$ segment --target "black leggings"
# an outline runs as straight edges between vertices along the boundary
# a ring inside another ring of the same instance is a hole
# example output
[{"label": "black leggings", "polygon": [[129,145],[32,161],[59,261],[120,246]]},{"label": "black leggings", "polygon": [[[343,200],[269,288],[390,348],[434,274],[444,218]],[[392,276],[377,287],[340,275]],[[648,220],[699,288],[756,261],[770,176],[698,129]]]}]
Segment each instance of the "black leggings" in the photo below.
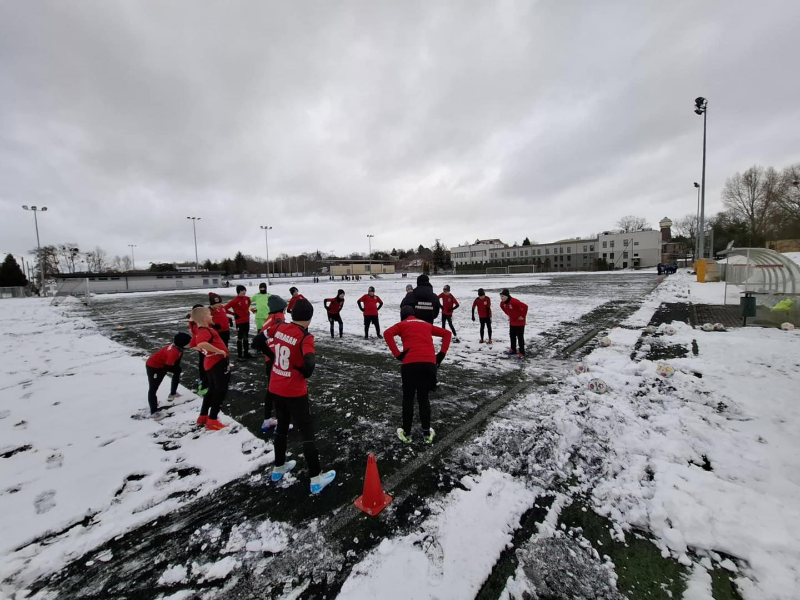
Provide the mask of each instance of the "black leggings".
[{"label": "black leggings", "polygon": [[273,441],[275,456],[274,466],[279,467],[285,464],[287,444],[287,436],[290,422],[293,422],[302,435],[304,456],[309,469],[309,476],[314,477],[320,474],[321,470],[319,456],[314,439],[314,432],[308,395],[290,398],[280,396],[275,394],[271,394],[275,406],[278,423]]},{"label": "black leggings", "polygon": [[446,325],[449,324],[450,329],[455,337],[457,335],[456,331],[453,325],[452,319],[452,315],[444,315],[443,313],[442,318],[442,328],[445,328]]},{"label": "black leggings", "polygon": [[218,362],[210,369],[206,370],[209,380],[209,389],[207,393],[203,398],[200,415],[207,415],[212,419],[217,419],[220,409],[228,391],[229,377],[228,370],[229,362],[226,357]]},{"label": "black leggings", "polygon": [[226,330],[228,331],[218,331],[219,334],[227,349],[230,339],[230,330]]},{"label": "black leggings", "polygon": [[264,409],[265,407],[264,416],[265,420],[270,419],[272,415],[273,407],[273,401],[269,391],[269,385],[273,363],[272,361],[265,361],[266,369],[266,373],[267,391],[265,395]]},{"label": "black leggings", "polygon": [[410,433],[414,411],[414,399],[416,395],[419,406],[420,422],[424,432],[429,431],[431,415],[429,397],[429,392],[436,378],[436,365],[432,363],[410,363],[402,365],[401,370],[403,396],[402,413],[402,421],[403,429],[406,434]]},{"label": "black leggings", "polygon": [[208,381],[208,377],[204,367],[204,362],[205,356],[202,352],[198,352],[198,359],[199,357],[198,366],[198,378],[200,382],[200,387],[208,388],[209,384]]},{"label": "black leggings", "polygon": [[239,357],[245,356],[249,356],[249,333],[250,325],[249,323],[236,324],[237,332],[237,353]]},{"label": "black leggings", "polygon": [[523,325],[521,326],[510,326],[509,329],[511,345],[511,350],[516,352],[518,350],[520,354],[525,354],[524,341],[524,332],[525,326]]},{"label": "black leggings", "polygon": [[[148,395],[148,402],[151,413],[158,409],[158,403],[156,393],[167,373],[167,368],[157,369],[152,367],[146,366],[146,370],[149,384]],[[180,366],[175,366],[172,371],[172,378],[170,395],[176,394],[180,379],[181,371]]]},{"label": "black leggings", "polygon": [[328,313],[328,318],[330,325],[330,331],[331,337],[334,337],[334,323],[338,323],[339,327],[339,337],[342,337],[343,333],[343,322],[340,314],[334,314]]},{"label": "black leggings", "polygon": [[369,333],[369,328],[372,323],[375,328],[377,337],[380,338],[380,330],[379,319],[378,315],[368,316],[364,315],[364,323],[365,337],[368,337]]},{"label": "black leggings", "polygon": [[486,327],[488,331],[488,340],[492,340],[492,330],[491,317],[485,317],[487,318],[480,317],[480,338],[482,342],[484,339],[484,328]]}]

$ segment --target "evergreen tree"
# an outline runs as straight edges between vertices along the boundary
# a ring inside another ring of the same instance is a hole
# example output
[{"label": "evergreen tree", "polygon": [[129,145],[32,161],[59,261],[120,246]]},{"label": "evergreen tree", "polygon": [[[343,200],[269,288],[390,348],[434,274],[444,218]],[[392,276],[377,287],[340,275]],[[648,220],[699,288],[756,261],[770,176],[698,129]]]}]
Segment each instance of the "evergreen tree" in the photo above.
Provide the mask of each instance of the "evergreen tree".
[{"label": "evergreen tree", "polygon": [[233,260],[235,273],[241,274],[246,270],[247,261],[244,255],[240,251],[235,254],[234,261]]},{"label": "evergreen tree", "polygon": [[0,267],[0,287],[8,287],[27,286],[28,282],[20,267],[12,255],[8,254]]},{"label": "evergreen tree", "polygon": [[444,268],[446,267],[447,258],[446,253],[446,249],[439,240],[436,240],[433,251],[433,262],[435,269]]},{"label": "evergreen tree", "polygon": [[531,242],[527,236],[523,241],[522,246],[530,246],[531,244]]}]

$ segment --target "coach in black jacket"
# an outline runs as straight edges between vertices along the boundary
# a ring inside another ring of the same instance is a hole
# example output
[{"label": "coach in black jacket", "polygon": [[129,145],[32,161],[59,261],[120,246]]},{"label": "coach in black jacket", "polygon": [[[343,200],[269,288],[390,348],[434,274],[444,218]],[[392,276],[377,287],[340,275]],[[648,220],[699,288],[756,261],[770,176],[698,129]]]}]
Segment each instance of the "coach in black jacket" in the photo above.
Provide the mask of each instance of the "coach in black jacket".
[{"label": "coach in black jacket", "polygon": [[441,304],[430,283],[428,275],[423,274],[417,277],[417,287],[406,295],[401,304],[401,311],[404,306],[410,306],[414,308],[416,318],[423,320],[429,323],[433,324],[440,312]]}]

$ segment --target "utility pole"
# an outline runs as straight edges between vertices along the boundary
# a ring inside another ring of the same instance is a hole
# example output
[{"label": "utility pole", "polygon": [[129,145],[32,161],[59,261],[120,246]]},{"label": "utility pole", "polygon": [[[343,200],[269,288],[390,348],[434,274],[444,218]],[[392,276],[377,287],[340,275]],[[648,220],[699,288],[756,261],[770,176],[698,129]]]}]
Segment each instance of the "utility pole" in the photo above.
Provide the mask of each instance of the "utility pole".
[{"label": "utility pole", "polygon": [[369,268],[370,278],[374,277],[373,276],[372,263],[371,242],[371,239],[375,237],[375,236],[371,234],[367,234],[368,241],[369,247]]},{"label": "utility pole", "polygon": [[138,246],[134,244],[129,244],[127,245],[131,248],[132,262],[132,270],[135,271],[135,261],[134,248]]},{"label": "utility pole", "polygon": [[27,205],[23,205],[23,209],[32,211],[34,215],[37,241],[37,250],[41,268],[41,282],[40,293],[46,297],[47,295],[45,276],[45,261],[41,249],[38,227],[38,223],[37,212],[43,212],[47,211],[47,207],[38,208],[35,206],[28,207]]},{"label": "utility pole", "polygon": [[267,264],[267,279],[269,284],[270,274],[269,250],[268,247],[268,231],[272,229],[272,226],[261,225],[260,227],[265,233],[266,256]]},{"label": "utility pole", "polygon": [[701,191],[700,211],[698,228],[699,232],[698,253],[701,258],[705,258],[705,231],[704,208],[706,173],[706,143],[707,121],[707,108],[708,102],[706,98],[698,97],[695,101],[695,113],[703,116],[703,151],[702,168]]},{"label": "utility pole", "polygon": [[187,216],[187,219],[191,219],[193,223],[194,243],[195,248],[195,252],[196,262],[195,260],[196,271],[199,271],[199,264],[197,248],[196,227],[196,221],[201,220],[201,218],[199,217]]}]

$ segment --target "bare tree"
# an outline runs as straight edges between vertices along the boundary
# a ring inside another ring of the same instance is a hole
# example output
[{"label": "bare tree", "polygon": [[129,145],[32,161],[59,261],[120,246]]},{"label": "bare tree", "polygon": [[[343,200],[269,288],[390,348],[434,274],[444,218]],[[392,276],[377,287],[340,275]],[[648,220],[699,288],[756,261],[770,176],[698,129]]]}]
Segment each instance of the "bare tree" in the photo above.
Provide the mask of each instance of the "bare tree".
[{"label": "bare tree", "polygon": [[722,194],[725,207],[733,216],[747,223],[749,234],[749,244],[761,243],[766,239],[777,211],[780,207],[785,182],[773,167],[766,169],[754,165],[743,173],[737,173],[726,181]]},{"label": "bare tree", "polygon": [[123,269],[123,263],[121,258],[119,255],[115,255],[110,264],[112,270],[116,272],[121,272]]},{"label": "bare tree", "polygon": [[785,168],[782,174],[784,191],[781,201],[782,208],[794,219],[800,219],[800,162]]},{"label": "bare tree", "polygon": [[85,253],[85,257],[89,271],[95,273],[105,272],[108,268],[108,262],[107,253],[98,246],[92,251]]},{"label": "bare tree", "polygon": [[76,263],[80,255],[80,251],[76,243],[62,243],[55,246],[57,257],[61,271],[69,273],[75,273],[76,269]]},{"label": "bare tree", "polygon": [[122,269],[125,271],[130,271],[132,268],[132,262],[131,258],[126,255],[125,254],[122,258]]},{"label": "bare tree", "polygon": [[649,228],[649,224],[645,218],[632,215],[627,215],[618,220],[616,224],[622,231],[624,233],[639,231]]}]

